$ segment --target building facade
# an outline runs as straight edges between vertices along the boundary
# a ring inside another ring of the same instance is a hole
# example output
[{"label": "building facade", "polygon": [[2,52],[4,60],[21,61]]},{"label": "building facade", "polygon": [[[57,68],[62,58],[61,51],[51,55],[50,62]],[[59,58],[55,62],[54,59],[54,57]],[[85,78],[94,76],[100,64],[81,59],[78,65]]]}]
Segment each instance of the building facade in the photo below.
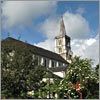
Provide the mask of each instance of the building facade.
[{"label": "building facade", "polygon": [[70,40],[71,40],[69,36],[66,35],[65,25],[64,24],[63,17],[61,17],[60,28],[60,32],[59,36],[56,36],[55,39],[55,52],[61,56],[67,61],[70,62],[72,55],[72,53],[71,49]]},{"label": "building facade", "polygon": [[55,39],[55,52],[52,52],[48,50],[46,50],[42,48],[35,46],[19,40],[17,40],[13,38],[9,37],[2,41],[2,43],[7,42],[5,43],[12,42],[14,44],[15,42],[15,45],[24,45],[29,46],[27,47],[33,49],[33,59],[37,59],[38,63],[38,65],[42,65],[46,67],[46,68],[50,68],[54,73],[55,75],[59,75],[58,76],[63,78],[65,74],[65,71],[68,66],[72,56],[71,48],[70,43],[70,37],[66,35],[66,32],[64,23],[63,18],[61,18],[60,27],[60,31],[59,36],[56,36]]}]

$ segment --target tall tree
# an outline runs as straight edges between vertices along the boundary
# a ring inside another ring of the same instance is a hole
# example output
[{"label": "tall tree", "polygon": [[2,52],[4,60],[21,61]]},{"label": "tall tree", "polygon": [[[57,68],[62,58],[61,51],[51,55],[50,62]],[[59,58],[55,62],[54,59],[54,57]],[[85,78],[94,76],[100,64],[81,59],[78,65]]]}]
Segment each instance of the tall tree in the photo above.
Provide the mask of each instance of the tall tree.
[{"label": "tall tree", "polygon": [[34,61],[33,56],[33,50],[29,48],[28,47],[25,43],[25,45],[17,44],[18,43],[13,43],[10,41],[3,41],[1,44],[1,97],[4,98],[27,98],[27,92],[32,90],[37,91],[38,91],[40,84],[38,83],[40,83],[42,79],[45,74],[45,68],[42,66],[38,66],[36,65],[36,61]]},{"label": "tall tree", "polygon": [[98,99],[99,97],[98,90],[99,92],[99,78],[95,76],[97,75],[95,73],[93,69],[92,71],[92,60],[88,59],[83,59],[79,57],[75,56],[73,59],[71,64],[70,64],[65,77],[60,83],[59,88],[62,92],[63,90],[62,94],[64,99],[64,95],[66,99],[67,98],[91,98]]}]

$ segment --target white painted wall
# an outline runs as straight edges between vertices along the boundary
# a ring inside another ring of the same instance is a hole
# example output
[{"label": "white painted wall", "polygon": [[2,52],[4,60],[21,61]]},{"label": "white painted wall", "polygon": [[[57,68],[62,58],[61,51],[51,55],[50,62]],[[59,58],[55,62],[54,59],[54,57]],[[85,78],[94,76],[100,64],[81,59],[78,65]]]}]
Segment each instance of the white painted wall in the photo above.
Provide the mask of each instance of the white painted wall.
[{"label": "white painted wall", "polygon": [[62,78],[65,76],[65,72],[63,71],[59,72],[53,72],[54,74]]}]

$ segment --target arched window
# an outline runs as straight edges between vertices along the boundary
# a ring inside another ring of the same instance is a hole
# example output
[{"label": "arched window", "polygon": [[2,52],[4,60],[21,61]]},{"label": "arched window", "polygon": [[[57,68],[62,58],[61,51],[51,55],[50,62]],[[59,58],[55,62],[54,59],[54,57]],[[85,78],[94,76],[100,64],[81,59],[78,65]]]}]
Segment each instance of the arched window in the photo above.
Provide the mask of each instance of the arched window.
[{"label": "arched window", "polygon": [[62,52],[62,48],[59,48],[59,53],[61,53]]},{"label": "arched window", "polygon": [[58,44],[61,45],[62,43],[62,41],[60,40],[58,40]]},{"label": "arched window", "polygon": [[44,59],[44,66],[46,67],[47,66],[46,63],[46,59]]},{"label": "arched window", "polygon": [[54,67],[54,61],[52,59],[52,67]]}]

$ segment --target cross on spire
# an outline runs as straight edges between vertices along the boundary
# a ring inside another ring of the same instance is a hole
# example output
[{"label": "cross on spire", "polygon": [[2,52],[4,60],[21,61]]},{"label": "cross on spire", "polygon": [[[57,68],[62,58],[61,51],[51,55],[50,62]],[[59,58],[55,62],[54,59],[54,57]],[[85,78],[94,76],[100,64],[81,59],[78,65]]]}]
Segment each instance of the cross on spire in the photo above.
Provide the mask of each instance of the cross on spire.
[{"label": "cross on spire", "polygon": [[21,37],[21,33],[20,35],[19,33],[18,39],[19,41]]},{"label": "cross on spire", "polygon": [[10,37],[10,33],[8,31],[8,37]]},{"label": "cross on spire", "polygon": [[63,20],[63,16],[61,16],[60,27],[60,33],[61,35],[65,35],[66,33],[64,22]]}]

